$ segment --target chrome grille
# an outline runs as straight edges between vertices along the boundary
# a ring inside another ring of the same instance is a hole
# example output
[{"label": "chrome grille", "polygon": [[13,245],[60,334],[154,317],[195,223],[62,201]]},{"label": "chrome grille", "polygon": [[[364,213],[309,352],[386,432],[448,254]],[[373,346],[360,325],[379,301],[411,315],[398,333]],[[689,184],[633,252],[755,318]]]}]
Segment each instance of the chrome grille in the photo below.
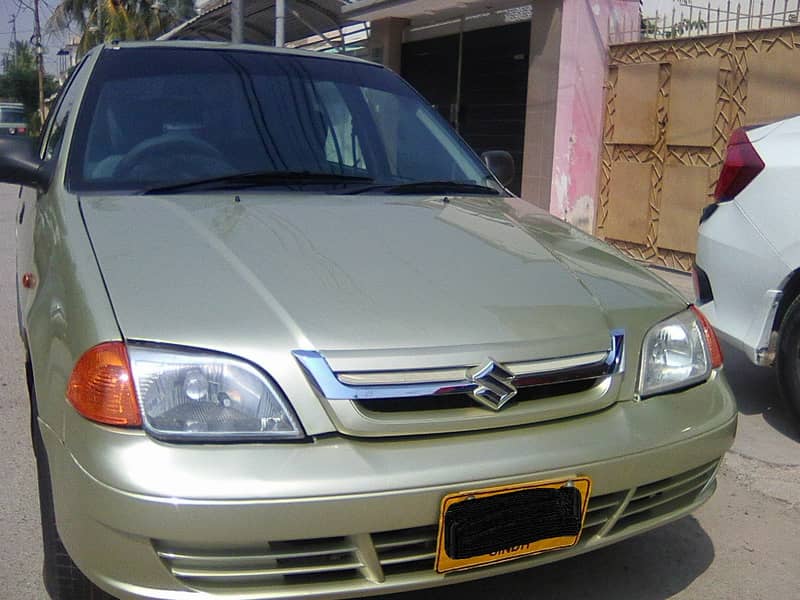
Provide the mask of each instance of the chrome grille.
[{"label": "chrome grille", "polygon": [[327,354],[311,350],[295,351],[294,355],[320,400],[326,404],[337,428],[341,433],[355,437],[410,436],[463,432],[529,424],[572,417],[606,409],[615,402],[621,386],[624,367],[624,332],[615,331],[610,334],[605,350],[597,350],[598,340],[591,341],[594,351],[575,355],[499,362],[471,351],[468,355],[456,354],[468,364],[450,366],[444,357],[427,356],[421,361],[434,365],[418,367],[419,362],[398,358],[405,367],[401,370],[389,370],[393,362],[384,355],[377,363],[369,361],[371,365],[380,365],[380,370],[362,370],[360,361],[333,351]]},{"label": "chrome grille", "polygon": [[[391,398],[369,401],[353,401],[362,413],[394,413],[424,411],[433,411],[475,408],[476,404],[473,398],[465,394],[448,394],[444,395],[423,396],[412,398]],[[578,381],[524,388],[520,390],[513,400],[517,403],[523,403],[546,398],[551,398],[586,392],[598,384],[598,380],[580,380]]]},{"label": "chrome grille", "polygon": [[[160,541],[153,541],[156,552],[173,575],[187,586],[202,591],[233,589],[253,591],[269,590],[268,596],[300,596],[325,589],[326,585],[336,584],[338,589],[363,589],[385,581],[408,576],[437,578],[434,568],[437,530],[435,525],[344,537],[273,542],[262,548],[244,548],[228,547],[210,551],[178,546]],[[636,488],[590,498],[581,537],[576,547],[543,554],[521,561],[528,567],[625,538],[635,525],[645,529],[682,515],[707,496],[705,492],[712,486],[719,460],[684,473]]]},{"label": "chrome grille", "polygon": [[506,379],[513,389],[569,382],[598,379],[619,373],[623,369],[624,331],[611,332],[609,350],[573,356],[551,358],[542,360],[509,362],[502,365],[492,360],[486,365],[456,366],[444,369],[426,369],[395,371],[334,372],[323,354],[313,350],[296,350],[293,354],[305,371],[308,377],[323,397],[329,400],[358,400],[363,401],[390,398],[429,396],[448,394],[473,394],[482,389],[486,373],[499,370],[505,375],[501,378],[505,386]]}]

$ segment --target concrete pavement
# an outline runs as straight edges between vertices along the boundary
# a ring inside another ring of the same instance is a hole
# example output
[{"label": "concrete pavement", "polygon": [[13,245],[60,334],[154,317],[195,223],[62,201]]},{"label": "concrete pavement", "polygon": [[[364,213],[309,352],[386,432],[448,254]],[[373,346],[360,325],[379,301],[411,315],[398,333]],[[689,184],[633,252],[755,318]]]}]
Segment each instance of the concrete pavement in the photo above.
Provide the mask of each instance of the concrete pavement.
[{"label": "concrete pavement", "polygon": [[[727,373],[740,405],[740,432],[721,472],[717,495],[694,515],[647,534],[580,557],[516,574],[436,590],[391,596],[397,600],[570,598],[662,600],[667,598],[721,600],[738,599],[800,598],[800,432],[779,400],[773,371],[752,366],[741,353],[725,347]],[[28,429],[29,415],[24,383],[23,358],[16,330],[14,244],[16,189],[0,184],[0,457],[0,600],[44,600],[46,596],[41,583],[41,558],[35,473]],[[688,277],[658,271],[684,292],[691,295]]]},{"label": "concrete pavement", "polygon": [[0,598],[11,600],[41,599],[46,597],[41,584],[41,547],[35,470],[29,435],[29,411],[23,371],[23,357],[17,329],[15,290],[15,214],[17,203],[16,189],[0,183]]}]

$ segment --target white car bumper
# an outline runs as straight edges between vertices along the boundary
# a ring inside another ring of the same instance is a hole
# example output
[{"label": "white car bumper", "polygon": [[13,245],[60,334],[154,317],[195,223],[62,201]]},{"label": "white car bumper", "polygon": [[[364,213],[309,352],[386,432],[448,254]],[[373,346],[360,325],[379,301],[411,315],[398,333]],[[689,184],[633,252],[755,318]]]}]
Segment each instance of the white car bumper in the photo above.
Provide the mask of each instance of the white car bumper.
[{"label": "white car bumper", "polygon": [[708,276],[714,300],[701,305],[701,309],[723,338],[743,351],[755,364],[766,365],[772,363],[770,347],[772,327],[781,296],[781,284],[788,270],[776,252],[735,203],[722,203],[711,217],[700,226],[698,243],[697,264]]}]

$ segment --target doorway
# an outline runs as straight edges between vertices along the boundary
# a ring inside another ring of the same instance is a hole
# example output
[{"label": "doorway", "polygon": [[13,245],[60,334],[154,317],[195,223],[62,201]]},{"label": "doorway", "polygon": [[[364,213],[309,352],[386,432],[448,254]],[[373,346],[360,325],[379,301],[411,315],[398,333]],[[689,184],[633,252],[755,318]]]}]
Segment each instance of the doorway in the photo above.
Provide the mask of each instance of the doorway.
[{"label": "doorway", "polygon": [[404,44],[402,55],[402,74],[434,107],[442,116],[450,122],[478,154],[488,150],[507,150],[515,159],[516,173],[509,189],[518,195],[521,190],[531,26],[529,21],[505,26],[477,30]]}]

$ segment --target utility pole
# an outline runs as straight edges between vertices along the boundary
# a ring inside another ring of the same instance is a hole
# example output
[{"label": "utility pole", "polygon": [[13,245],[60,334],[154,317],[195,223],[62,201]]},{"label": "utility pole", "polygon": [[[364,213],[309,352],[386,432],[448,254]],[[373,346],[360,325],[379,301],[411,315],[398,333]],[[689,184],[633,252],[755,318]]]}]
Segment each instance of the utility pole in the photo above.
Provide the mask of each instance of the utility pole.
[{"label": "utility pole", "polygon": [[39,0],[34,0],[34,48],[36,55],[38,78],[38,96],[39,100],[38,104],[41,123],[43,124],[45,119],[44,90],[44,77],[43,54],[39,9]]},{"label": "utility pole", "polygon": [[16,15],[11,15],[9,22],[11,26],[11,43],[9,51],[5,56],[10,60],[12,65],[16,64],[17,43],[16,30]]},{"label": "utility pole", "polygon": [[285,44],[285,29],[286,11],[285,0],[277,0],[275,4],[275,47],[283,47]]},{"label": "utility pole", "polygon": [[239,44],[243,43],[244,13],[243,4],[244,0],[232,0],[231,5],[231,42],[235,44]]}]

